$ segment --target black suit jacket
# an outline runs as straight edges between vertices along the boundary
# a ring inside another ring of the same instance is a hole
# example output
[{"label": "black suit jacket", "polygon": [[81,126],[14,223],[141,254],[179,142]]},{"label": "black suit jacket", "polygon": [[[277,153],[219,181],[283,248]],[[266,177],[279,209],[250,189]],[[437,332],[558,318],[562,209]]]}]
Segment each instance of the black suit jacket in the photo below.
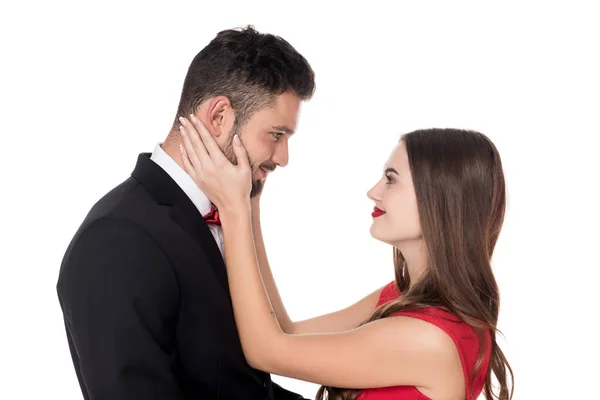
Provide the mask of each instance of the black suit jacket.
[{"label": "black suit jacket", "polygon": [[224,262],[212,235],[196,207],[169,175],[150,159],[148,154],[141,154],[131,177],[108,193],[93,207],[70,243],[63,260],[57,285],[58,296],[63,312],[69,346],[79,382],[85,399],[101,400],[174,399],[261,399],[294,400],[303,398],[272,383],[269,374],[251,368],[244,358],[234,320]]}]

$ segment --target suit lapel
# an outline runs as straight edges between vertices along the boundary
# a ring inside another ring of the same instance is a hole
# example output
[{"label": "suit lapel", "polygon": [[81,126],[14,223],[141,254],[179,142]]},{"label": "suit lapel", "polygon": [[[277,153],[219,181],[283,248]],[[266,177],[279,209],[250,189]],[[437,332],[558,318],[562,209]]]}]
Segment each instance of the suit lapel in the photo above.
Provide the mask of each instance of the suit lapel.
[{"label": "suit lapel", "polygon": [[151,160],[149,153],[143,153],[138,156],[138,161],[132,175],[145,186],[159,204],[166,205],[172,207],[170,214],[171,219],[189,233],[206,255],[210,265],[228,297],[230,296],[226,270],[222,255],[211,232],[200,213],[189,198],[164,170]]},{"label": "suit lapel", "polygon": [[226,268],[223,258],[215,239],[199,212],[190,200],[192,210],[188,210],[188,208],[181,205],[175,205],[171,211],[170,215],[174,222],[179,225],[190,234],[197,244],[201,247],[208,259],[209,263],[227,295],[230,296]]}]

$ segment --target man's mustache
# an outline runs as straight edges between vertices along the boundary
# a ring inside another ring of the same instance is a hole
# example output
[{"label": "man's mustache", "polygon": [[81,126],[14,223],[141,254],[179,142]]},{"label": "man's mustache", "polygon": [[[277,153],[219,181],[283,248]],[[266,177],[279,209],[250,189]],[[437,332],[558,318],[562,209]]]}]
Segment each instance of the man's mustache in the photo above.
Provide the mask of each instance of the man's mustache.
[{"label": "man's mustache", "polygon": [[265,162],[267,163],[262,163],[260,166],[260,168],[264,169],[266,171],[272,172],[276,169],[277,165],[275,163],[271,163]]}]

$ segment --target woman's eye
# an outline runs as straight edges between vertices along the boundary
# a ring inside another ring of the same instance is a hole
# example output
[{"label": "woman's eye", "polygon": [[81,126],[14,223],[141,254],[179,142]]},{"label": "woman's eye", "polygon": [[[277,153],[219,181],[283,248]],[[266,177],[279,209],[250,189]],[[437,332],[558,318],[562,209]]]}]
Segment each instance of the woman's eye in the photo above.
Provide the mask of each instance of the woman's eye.
[{"label": "woman's eye", "polygon": [[394,183],[392,178],[388,175],[386,175],[386,180],[387,180],[386,184],[390,184]]}]

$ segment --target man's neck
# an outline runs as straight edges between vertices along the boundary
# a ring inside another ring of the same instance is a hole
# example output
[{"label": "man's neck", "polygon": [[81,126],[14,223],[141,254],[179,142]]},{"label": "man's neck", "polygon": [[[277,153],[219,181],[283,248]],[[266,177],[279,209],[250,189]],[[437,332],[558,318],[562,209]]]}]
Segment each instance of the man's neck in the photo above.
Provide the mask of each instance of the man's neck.
[{"label": "man's neck", "polygon": [[181,153],[179,147],[181,141],[171,136],[174,133],[171,133],[164,142],[160,146],[165,153],[170,157],[184,170],[184,167],[181,158]]}]

